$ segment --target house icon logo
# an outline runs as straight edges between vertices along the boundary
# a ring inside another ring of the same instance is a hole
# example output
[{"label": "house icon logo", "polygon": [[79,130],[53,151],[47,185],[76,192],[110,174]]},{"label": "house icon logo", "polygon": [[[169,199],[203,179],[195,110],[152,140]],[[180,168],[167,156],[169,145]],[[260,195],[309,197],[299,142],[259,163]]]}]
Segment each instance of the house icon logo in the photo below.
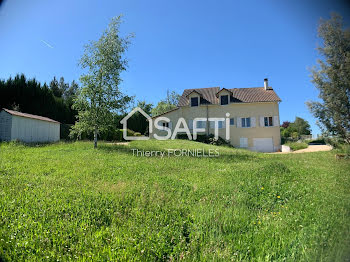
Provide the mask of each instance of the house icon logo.
[{"label": "house icon logo", "polygon": [[139,107],[136,107],[123,118],[120,122],[123,126],[123,138],[126,140],[148,140],[149,138],[150,137],[142,136],[137,136],[139,137],[133,136],[128,136],[127,133],[127,121],[131,116],[137,112],[141,113],[147,120],[149,123],[149,134],[153,133],[152,132],[152,127],[153,121],[152,123],[152,118]]}]

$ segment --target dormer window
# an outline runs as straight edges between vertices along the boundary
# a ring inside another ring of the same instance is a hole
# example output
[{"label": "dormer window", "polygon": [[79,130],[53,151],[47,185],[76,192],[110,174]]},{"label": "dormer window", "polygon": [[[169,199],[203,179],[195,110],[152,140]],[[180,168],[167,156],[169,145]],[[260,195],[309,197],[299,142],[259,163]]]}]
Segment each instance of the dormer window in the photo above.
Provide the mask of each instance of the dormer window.
[{"label": "dormer window", "polygon": [[220,96],[220,101],[221,105],[227,105],[229,100],[229,99],[228,95],[224,95]]},{"label": "dormer window", "polygon": [[191,100],[191,107],[197,107],[199,104],[199,97],[192,97]]}]

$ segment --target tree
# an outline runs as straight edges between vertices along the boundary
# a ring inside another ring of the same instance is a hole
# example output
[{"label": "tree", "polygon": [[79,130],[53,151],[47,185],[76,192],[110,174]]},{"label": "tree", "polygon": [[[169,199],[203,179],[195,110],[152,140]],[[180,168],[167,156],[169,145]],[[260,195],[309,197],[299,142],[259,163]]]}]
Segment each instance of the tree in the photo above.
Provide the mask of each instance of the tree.
[{"label": "tree", "polygon": [[287,138],[291,137],[295,138],[299,138],[302,135],[310,135],[311,133],[311,128],[308,122],[304,119],[300,117],[296,117],[294,121],[295,122],[284,121],[281,127],[281,136]]},{"label": "tree", "polygon": [[[35,78],[31,79],[27,79],[24,74],[17,75],[13,78],[10,78],[5,81],[0,79],[0,108],[7,108],[26,113],[49,117],[62,123],[70,124],[74,123],[75,118],[73,110],[71,110],[62,98],[56,97],[53,93],[51,88],[46,83],[40,84]],[[51,81],[52,83],[56,81]]]},{"label": "tree", "polygon": [[74,99],[77,94],[79,87],[77,83],[73,80],[72,82],[66,91],[64,95],[65,96],[65,100],[68,101],[69,104],[74,102],[73,101]]},{"label": "tree", "polygon": [[311,128],[308,122],[302,118],[298,117],[296,117],[294,122],[292,123],[290,123],[290,125],[295,131],[296,132],[300,135],[310,135],[311,133]]},{"label": "tree", "polygon": [[[134,131],[139,132],[142,134],[147,134],[148,130],[149,123],[145,117],[141,113],[137,112],[131,116],[128,120],[128,128]],[[143,111],[149,115],[151,115],[151,111],[153,106],[153,104],[149,104],[145,101],[138,101],[137,107],[140,107]]]},{"label": "tree", "polygon": [[123,56],[128,47],[132,35],[129,35],[124,38],[119,36],[119,29],[121,22],[121,16],[113,18],[109,24],[107,29],[102,35],[98,41],[92,41],[85,46],[85,50],[80,62],[81,68],[88,71],[79,78],[82,85],[78,92],[79,93],[74,103],[73,107],[78,111],[77,122],[72,129],[72,134],[76,133],[80,134],[84,131],[93,132],[94,136],[94,148],[97,148],[97,137],[99,132],[104,130],[113,124],[113,116],[116,111],[125,109],[132,98],[122,93],[119,88],[121,81],[121,72],[125,71],[127,66],[127,61]]},{"label": "tree", "polygon": [[286,128],[288,128],[290,124],[290,122],[288,121],[284,121],[282,125],[281,126],[281,127]]},{"label": "tree", "polygon": [[159,102],[158,103],[156,107],[152,109],[152,116],[156,116],[164,113],[171,110],[176,108],[179,100],[180,99],[180,95],[175,92],[176,91],[169,92],[169,89],[167,92],[167,97]]},{"label": "tree", "polygon": [[53,93],[54,96],[58,97],[62,97],[63,94],[59,87],[59,84],[55,76],[54,75],[54,79],[50,82],[50,88]]},{"label": "tree", "polygon": [[344,29],[341,16],[333,13],[330,20],[321,20],[318,31],[319,35],[323,40],[323,46],[318,48],[319,53],[323,56],[324,60],[318,60],[318,67],[312,67],[311,72],[312,82],[319,91],[319,98],[323,101],[319,102],[306,102],[310,110],[317,119],[322,130],[332,135],[336,135],[342,138],[348,143],[350,143],[350,29]]},{"label": "tree", "polygon": [[66,93],[69,88],[69,84],[67,83],[65,83],[64,78],[65,77],[60,77],[60,80],[58,84],[59,91],[61,95],[60,97],[63,97],[65,100],[66,96],[65,98]]},{"label": "tree", "polygon": [[152,111],[153,104],[150,103],[149,105],[145,100],[141,101],[138,101],[137,107],[140,107],[143,111],[149,115],[151,115],[151,111]]}]

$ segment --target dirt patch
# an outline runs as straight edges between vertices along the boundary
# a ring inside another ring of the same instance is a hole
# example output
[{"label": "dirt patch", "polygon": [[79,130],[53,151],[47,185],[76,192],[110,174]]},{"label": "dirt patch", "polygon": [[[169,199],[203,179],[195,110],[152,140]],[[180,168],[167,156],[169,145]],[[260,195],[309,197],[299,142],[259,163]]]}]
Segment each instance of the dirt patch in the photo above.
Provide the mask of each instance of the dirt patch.
[{"label": "dirt patch", "polygon": [[299,153],[318,152],[321,151],[329,151],[333,149],[333,147],[328,145],[309,145],[307,148],[295,151],[289,152],[276,152],[271,154],[282,154]]},{"label": "dirt patch", "polygon": [[309,145],[307,148],[299,150],[292,152],[293,153],[297,153],[312,152],[325,151],[329,151],[333,149],[332,146],[326,145]]},{"label": "dirt patch", "polygon": [[114,143],[110,143],[108,144],[117,145],[121,145],[128,146],[129,144],[129,142],[118,142]]}]

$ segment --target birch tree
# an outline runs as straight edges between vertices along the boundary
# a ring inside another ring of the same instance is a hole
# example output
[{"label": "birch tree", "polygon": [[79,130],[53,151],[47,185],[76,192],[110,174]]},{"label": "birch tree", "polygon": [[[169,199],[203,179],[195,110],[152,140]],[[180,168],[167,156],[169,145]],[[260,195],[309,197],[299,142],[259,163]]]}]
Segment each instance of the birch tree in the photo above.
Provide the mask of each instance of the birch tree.
[{"label": "birch tree", "polygon": [[122,80],[121,73],[126,70],[128,62],[124,55],[130,43],[130,39],[134,36],[130,35],[121,38],[119,29],[121,22],[121,15],[112,19],[107,28],[98,41],[91,41],[85,48],[84,52],[79,64],[86,73],[80,77],[81,87],[72,107],[78,111],[77,121],[70,133],[80,134],[83,132],[93,132],[94,136],[94,148],[97,148],[97,141],[99,132],[110,127],[113,123],[113,114],[117,112],[124,111],[132,98],[122,93],[119,87]]}]

